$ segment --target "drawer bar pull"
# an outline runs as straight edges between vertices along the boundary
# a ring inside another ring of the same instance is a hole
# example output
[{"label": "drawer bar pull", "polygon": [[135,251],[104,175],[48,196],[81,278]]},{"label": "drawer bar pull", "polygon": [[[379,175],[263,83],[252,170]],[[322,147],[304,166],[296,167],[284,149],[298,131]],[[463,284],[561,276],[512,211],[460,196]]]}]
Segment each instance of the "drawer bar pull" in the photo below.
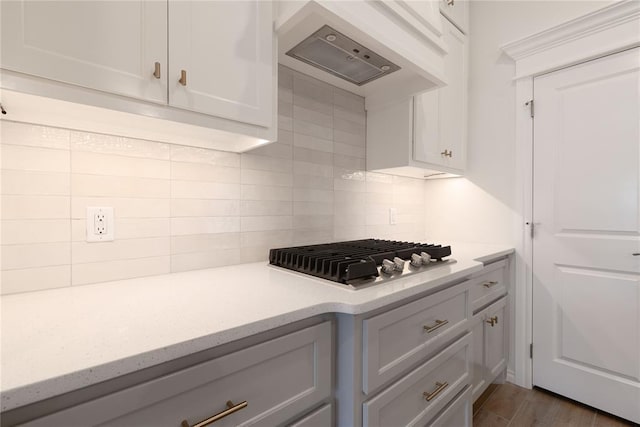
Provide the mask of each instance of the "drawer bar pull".
[{"label": "drawer bar pull", "polygon": [[495,316],[491,317],[485,322],[489,323],[492,327],[496,324],[498,323],[498,316]]},{"label": "drawer bar pull", "polygon": [[430,333],[443,326],[447,324],[448,324],[448,320],[435,320],[435,325],[431,326],[424,325],[423,328],[427,333]]},{"label": "drawer bar pull", "polygon": [[244,401],[238,404],[233,404],[231,400],[226,402],[227,409],[197,423],[190,426],[187,420],[183,420],[180,427],[203,427],[213,423],[222,419],[238,411],[247,407],[248,405],[247,401]]},{"label": "drawer bar pull", "polygon": [[482,284],[486,288],[491,288],[493,286],[498,284],[498,281],[488,281]]},{"label": "drawer bar pull", "polygon": [[430,401],[440,394],[448,385],[448,383],[446,382],[436,382],[437,387],[434,391],[430,393],[426,392],[423,392],[423,395],[426,400],[426,401]]}]

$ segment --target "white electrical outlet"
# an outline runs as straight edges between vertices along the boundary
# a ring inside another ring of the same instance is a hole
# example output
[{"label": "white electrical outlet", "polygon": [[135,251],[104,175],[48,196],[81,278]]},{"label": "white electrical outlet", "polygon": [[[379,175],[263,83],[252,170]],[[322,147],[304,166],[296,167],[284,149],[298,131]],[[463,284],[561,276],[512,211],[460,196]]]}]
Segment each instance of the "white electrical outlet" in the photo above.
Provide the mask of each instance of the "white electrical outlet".
[{"label": "white electrical outlet", "polygon": [[396,225],[397,221],[397,208],[389,208],[389,224],[392,225]]},{"label": "white electrical outlet", "polygon": [[86,242],[97,242],[114,241],[114,215],[112,207],[87,207],[86,218]]}]

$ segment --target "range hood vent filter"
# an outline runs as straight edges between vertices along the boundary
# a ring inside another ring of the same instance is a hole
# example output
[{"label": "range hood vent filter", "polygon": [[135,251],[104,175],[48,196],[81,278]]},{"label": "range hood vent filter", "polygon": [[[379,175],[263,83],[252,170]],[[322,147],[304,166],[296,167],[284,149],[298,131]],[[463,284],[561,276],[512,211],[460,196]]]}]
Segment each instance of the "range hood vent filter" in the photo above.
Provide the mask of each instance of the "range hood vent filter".
[{"label": "range hood vent filter", "polygon": [[346,36],[325,25],[306,39],[287,52],[287,55],[302,61],[325,71],[359,86],[363,85],[376,79],[392,73],[400,69],[400,67],[352,40]]}]

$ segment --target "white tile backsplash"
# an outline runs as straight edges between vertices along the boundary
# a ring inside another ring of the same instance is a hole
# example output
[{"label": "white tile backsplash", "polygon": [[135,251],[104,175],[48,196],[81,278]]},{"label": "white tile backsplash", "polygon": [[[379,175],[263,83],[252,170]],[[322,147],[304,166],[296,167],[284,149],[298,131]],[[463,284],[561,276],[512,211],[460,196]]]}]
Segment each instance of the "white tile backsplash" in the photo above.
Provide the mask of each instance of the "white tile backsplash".
[{"label": "white tile backsplash", "polygon": [[16,219],[65,219],[70,217],[70,197],[61,196],[35,195],[37,196],[27,195],[23,196],[19,195],[2,195],[2,200],[1,217],[3,220]]},{"label": "white tile backsplash", "polygon": [[[366,117],[363,98],[283,67],[279,70],[279,141],[241,154],[34,125],[2,121],[1,220],[2,268],[2,293],[6,294],[228,265],[243,262],[266,261],[269,248],[371,237],[410,240],[424,232],[424,181],[365,172]],[[115,219],[115,242],[86,243],[86,208],[90,206],[114,207]],[[397,225],[388,225],[388,208],[397,208]]]},{"label": "white tile backsplash", "polygon": [[70,182],[68,173],[52,172],[39,172],[19,170],[2,170],[0,178],[1,185],[0,194],[13,195],[70,195]]},{"label": "white tile backsplash", "polygon": [[170,256],[163,256],[159,257],[149,257],[133,259],[128,259],[90,263],[72,264],[71,285],[78,285],[89,284],[99,282],[125,279],[170,273]]},{"label": "white tile backsplash", "polygon": [[26,125],[19,123],[3,121],[1,127],[2,138],[6,144],[59,149],[64,150],[69,150],[70,146],[70,131],[66,129],[62,129],[35,125]]},{"label": "white tile backsplash", "polygon": [[71,151],[71,157],[72,173],[127,177],[153,178],[166,179],[170,179],[170,162],[166,160],[148,159],[83,151]]},{"label": "white tile backsplash", "polygon": [[3,144],[1,168],[5,170],[41,171],[54,172],[69,172],[70,166],[69,152],[64,150],[26,146]]}]

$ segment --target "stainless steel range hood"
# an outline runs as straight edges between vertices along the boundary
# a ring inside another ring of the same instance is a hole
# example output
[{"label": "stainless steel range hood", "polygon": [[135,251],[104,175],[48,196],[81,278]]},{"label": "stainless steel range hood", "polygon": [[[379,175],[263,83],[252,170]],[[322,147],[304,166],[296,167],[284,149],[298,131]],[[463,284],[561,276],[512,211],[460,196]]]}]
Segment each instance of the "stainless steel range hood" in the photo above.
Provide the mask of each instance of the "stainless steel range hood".
[{"label": "stainless steel range hood", "polygon": [[327,25],[325,25],[285,53],[288,55],[357,85],[361,86],[374,80],[399,70],[400,67]]}]

